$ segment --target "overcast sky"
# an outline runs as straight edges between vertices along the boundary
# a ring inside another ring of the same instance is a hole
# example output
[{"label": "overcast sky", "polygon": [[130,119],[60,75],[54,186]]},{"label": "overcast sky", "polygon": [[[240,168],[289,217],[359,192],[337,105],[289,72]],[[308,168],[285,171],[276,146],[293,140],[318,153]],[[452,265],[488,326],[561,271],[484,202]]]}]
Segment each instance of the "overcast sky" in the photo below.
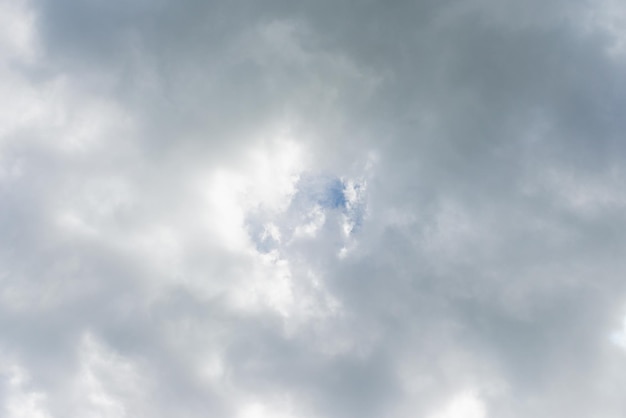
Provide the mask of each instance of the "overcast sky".
[{"label": "overcast sky", "polygon": [[626,409],[626,8],[620,0],[400,0],[396,1],[0,0],[0,417],[15,418],[624,418]]}]

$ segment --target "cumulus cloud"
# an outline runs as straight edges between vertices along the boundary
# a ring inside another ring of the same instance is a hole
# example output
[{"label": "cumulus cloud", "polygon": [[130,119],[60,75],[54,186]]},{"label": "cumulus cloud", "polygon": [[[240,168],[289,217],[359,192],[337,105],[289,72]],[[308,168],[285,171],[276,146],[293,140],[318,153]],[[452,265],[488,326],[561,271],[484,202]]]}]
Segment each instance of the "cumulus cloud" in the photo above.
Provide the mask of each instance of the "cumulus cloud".
[{"label": "cumulus cloud", "polygon": [[626,204],[622,108],[626,102],[624,8],[617,1],[510,1],[290,2],[106,1],[0,0],[0,401],[0,415],[10,417],[206,417],[260,418],[373,417],[486,418],[623,416],[626,368],[624,242]]}]

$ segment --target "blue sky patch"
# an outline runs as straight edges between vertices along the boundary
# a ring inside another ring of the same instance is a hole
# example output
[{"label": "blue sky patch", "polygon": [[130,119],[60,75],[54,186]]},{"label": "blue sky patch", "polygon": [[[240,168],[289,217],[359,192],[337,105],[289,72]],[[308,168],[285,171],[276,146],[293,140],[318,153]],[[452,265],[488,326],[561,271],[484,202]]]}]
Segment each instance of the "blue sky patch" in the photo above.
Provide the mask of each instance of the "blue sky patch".
[{"label": "blue sky patch", "polygon": [[309,207],[307,206],[318,205],[325,209],[345,209],[346,205],[345,186],[342,180],[334,176],[320,175],[303,175],[297,185],[297,192],[291,205]]}]

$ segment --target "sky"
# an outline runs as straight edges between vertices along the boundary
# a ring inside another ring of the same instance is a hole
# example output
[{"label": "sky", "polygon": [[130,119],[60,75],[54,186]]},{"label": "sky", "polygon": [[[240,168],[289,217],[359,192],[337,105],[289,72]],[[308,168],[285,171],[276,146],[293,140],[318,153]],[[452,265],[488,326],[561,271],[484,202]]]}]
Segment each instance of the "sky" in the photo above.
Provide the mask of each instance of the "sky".
[{"label": "sky", "polygon": [[626,8],[619,0],[431,0],[363,1],[0,0],[0,416],[8,418],[356,418],[620,418],[626,416],[626,141]]}]

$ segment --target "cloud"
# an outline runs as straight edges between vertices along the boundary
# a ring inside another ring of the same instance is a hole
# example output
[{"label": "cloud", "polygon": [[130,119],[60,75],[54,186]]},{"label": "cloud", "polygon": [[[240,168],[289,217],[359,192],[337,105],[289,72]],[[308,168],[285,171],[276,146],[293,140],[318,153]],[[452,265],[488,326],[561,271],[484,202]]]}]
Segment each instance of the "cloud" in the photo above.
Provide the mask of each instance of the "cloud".
[{"label": "cloud", "polygon": [[480,418],[485,417],[486,415],[485,409],[480,399],[476,395],[469,392],[465,392],[455,396],[443,409],[442,411],[435,414],[434,417],[441,418],[453,418],[457,417]]},{"label": "cloud", "polygon": [[623,146],[624,56],[621,7],[615,2],[403,1],[394,3],[292,2],[103,1],[0,0],[0,233],[0,404],[8,417],[351,417],[555,417],[622,416],[625,357],[623,348],[624,286]]}]

